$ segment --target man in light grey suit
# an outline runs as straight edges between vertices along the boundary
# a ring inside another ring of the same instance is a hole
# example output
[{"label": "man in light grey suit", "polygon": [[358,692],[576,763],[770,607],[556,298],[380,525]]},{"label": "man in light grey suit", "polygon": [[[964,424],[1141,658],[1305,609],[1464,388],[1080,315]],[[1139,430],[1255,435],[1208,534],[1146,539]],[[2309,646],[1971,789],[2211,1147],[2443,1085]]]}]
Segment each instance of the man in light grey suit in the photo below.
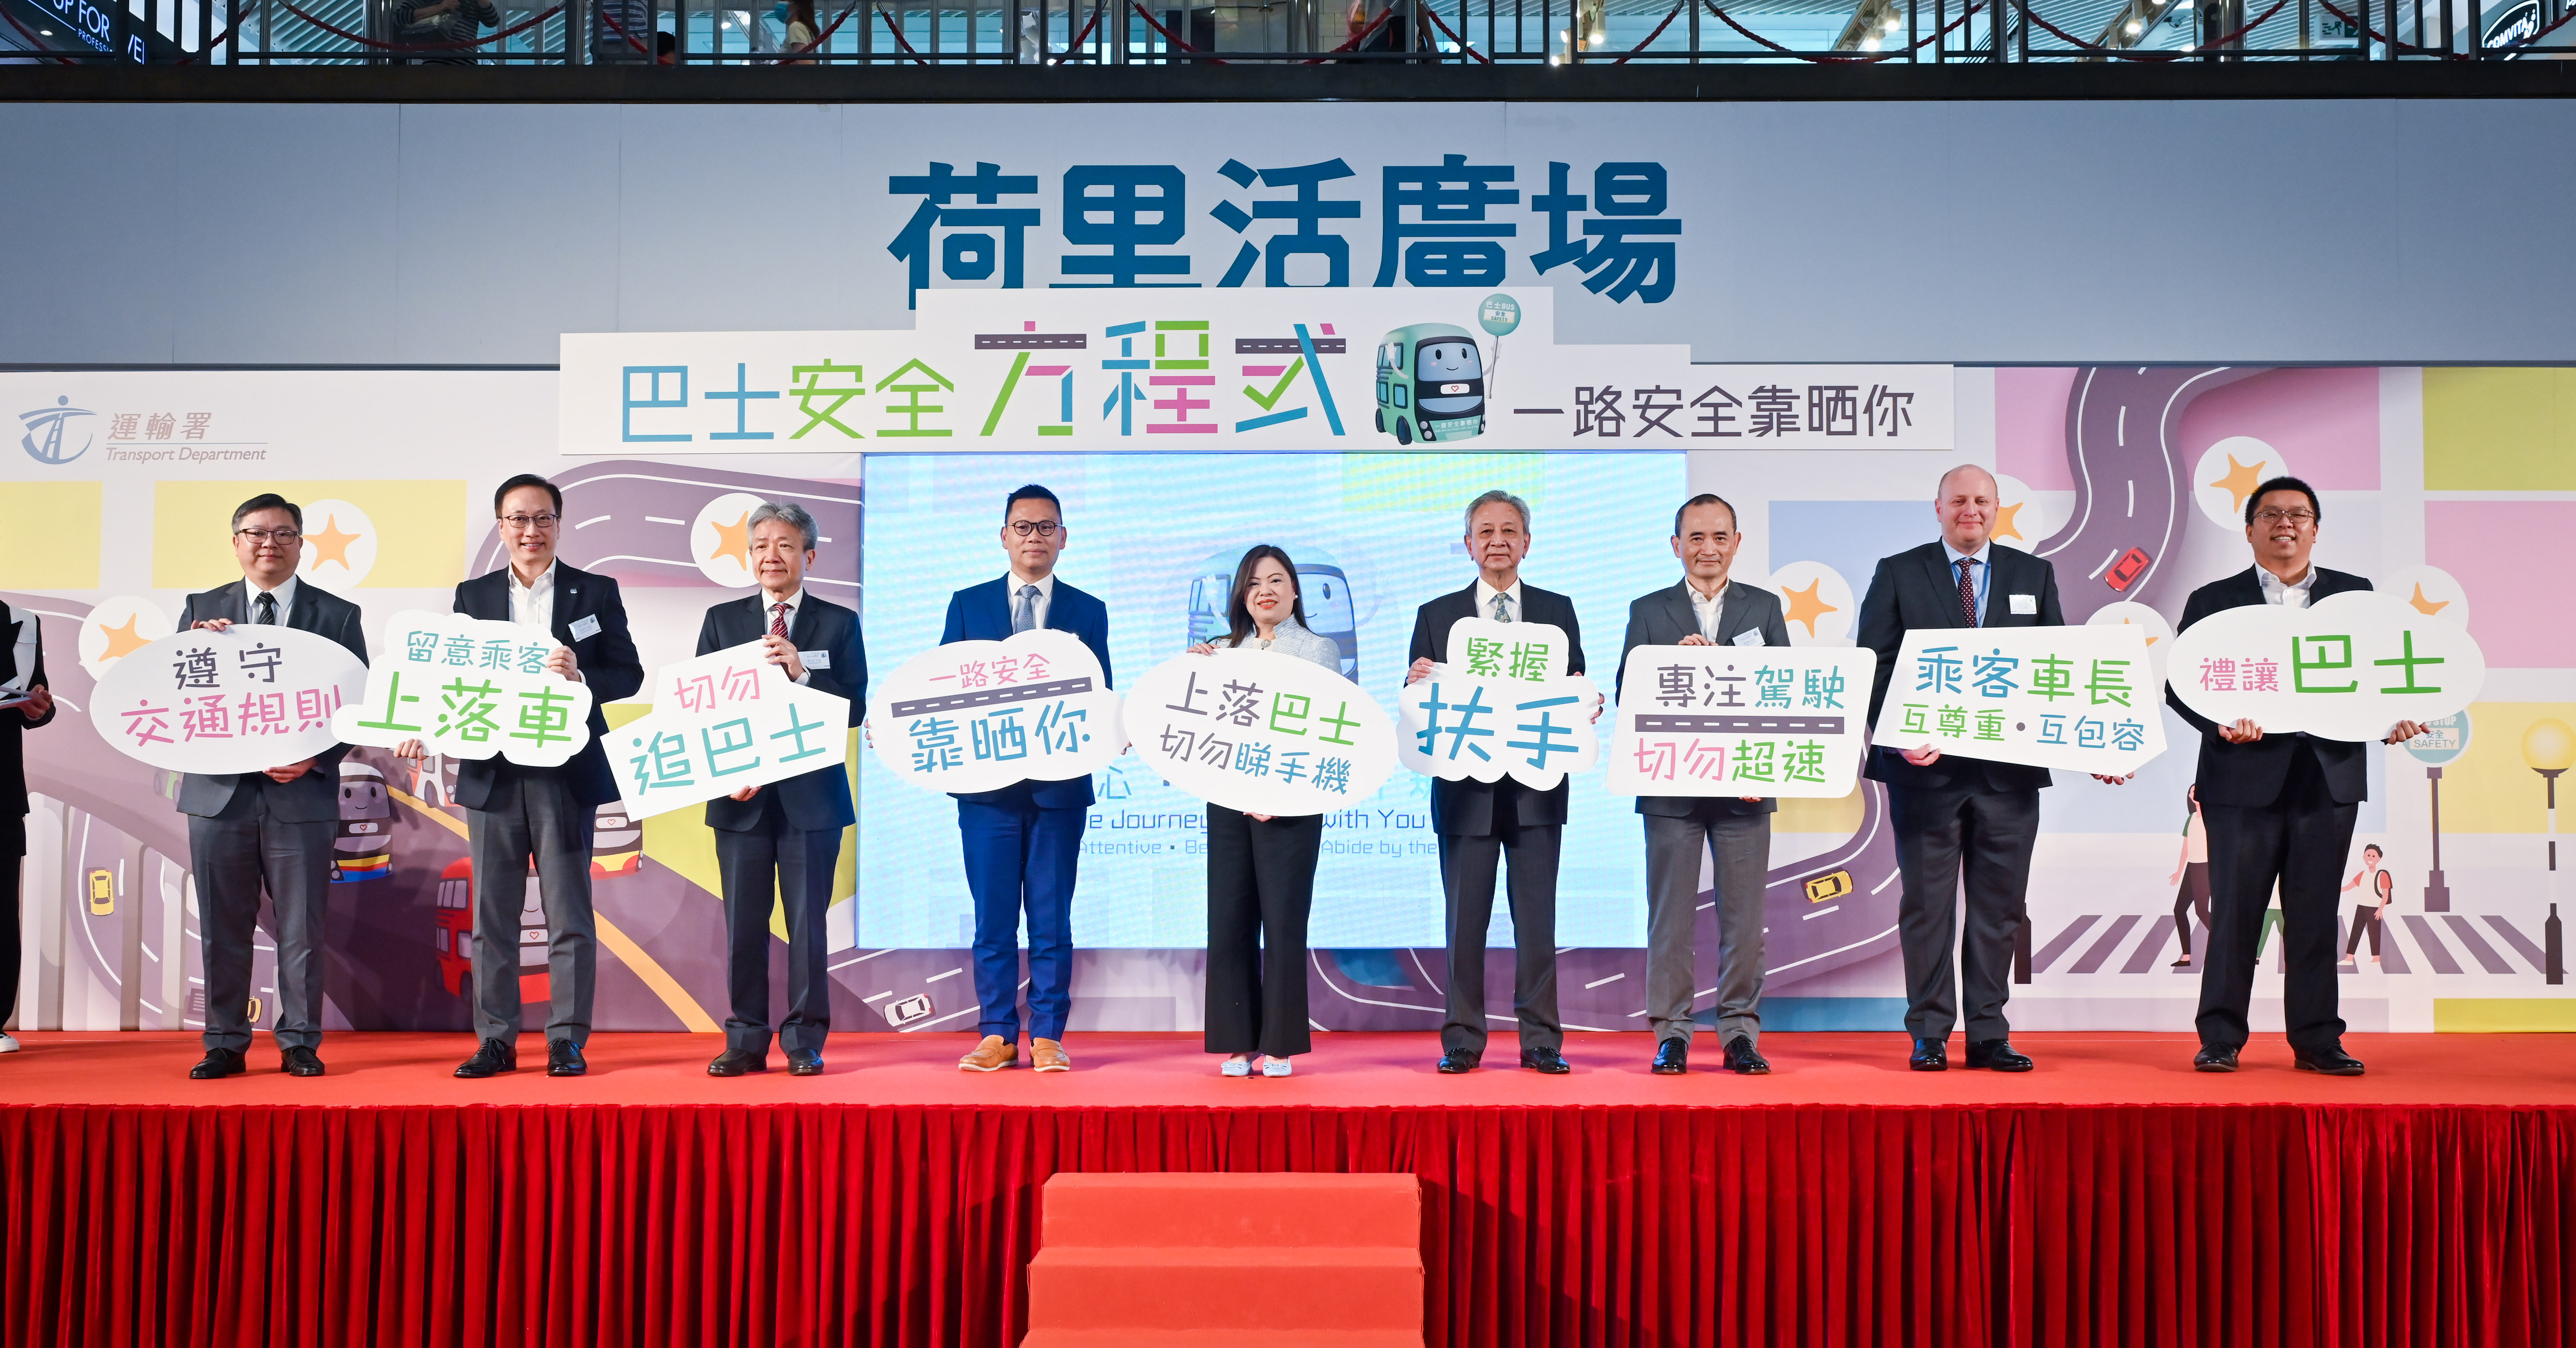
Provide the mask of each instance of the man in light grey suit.
[{"label": "man in light grey suit", "polygon": [[[349,746],[337,745],[315,757],[249,774],[185,774],[176,806],[189,817],[191,865],[197,892],[205,984],[205,1057],[189,1071],[193,1079],[221,1078],[247,1071],[253,940],[263,888],[274,906],[277,976],[276,1036],[286,1074],[322,1076],[320,1058],[326,900],[339,810],[337,765]],[[233,541],[243,580],[189,596],[179,627],[220,631],[234,625],[283,625],[329,637],[366,661],[357,605],[296,579],[303,530],[300,507],[271,492],[247,500],[233,514]]]},{"label": "man in light grey suit", "polygon": [[[1768,1074],[1770,1064],[1759,1054],[1759,1000],[1763,979],[1763,920],[1774,800],[1758,797],[1639,796],[1636,807],[1645,828],[1648,885],[1648,1016],[1659,1041],[1651,1069],[1658,1074],[1685,1073],[1696,991],[1695,934],[1700,857],[1705,849],[1714,859],[1720,951],[1715,1025],[1727,1069],[1741,1074]],[[1701,493],[1677,510],[1671,547],[1686,569],[1681,582],[1637,598],[1631,605],[1620,671],[1623,682],[1629,654],[1642,645],[1786,646],[1789,642],[1779,598],[1767,589],[1729,581],[1729,568],[1743,538],[1731,505],[1715,494]]]}]

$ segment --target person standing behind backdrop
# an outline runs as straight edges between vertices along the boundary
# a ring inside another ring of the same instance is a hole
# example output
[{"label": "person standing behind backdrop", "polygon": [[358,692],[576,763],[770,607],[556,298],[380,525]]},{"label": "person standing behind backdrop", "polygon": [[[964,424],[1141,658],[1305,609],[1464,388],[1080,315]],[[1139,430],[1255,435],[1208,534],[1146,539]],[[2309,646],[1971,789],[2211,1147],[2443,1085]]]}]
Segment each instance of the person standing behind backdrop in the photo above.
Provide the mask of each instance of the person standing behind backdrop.
[{"label": "person standing behind backdrop", "polygon": [[[1263,1055],[1262,1076],[1289,1076],[1292,1057],[1311,1049],[1307,993],[1307,932],[1322,831],[1322,815],[1275,817],[1206,803],[1208,851],[1205,1048],[1228,1056],[1220,1071],[1231,1078],[1250,1075],[1254,1051]],[[1224,638],[1190,647],[1192,654],[1212,654],[1220,647],[1261,650],[1303,659],[1340,673],[1340,646],[1306,628],[1297,570],[1285,551],[1266,543],[1248,550],[1237,567],[1228,604],[1229,632]]]}]

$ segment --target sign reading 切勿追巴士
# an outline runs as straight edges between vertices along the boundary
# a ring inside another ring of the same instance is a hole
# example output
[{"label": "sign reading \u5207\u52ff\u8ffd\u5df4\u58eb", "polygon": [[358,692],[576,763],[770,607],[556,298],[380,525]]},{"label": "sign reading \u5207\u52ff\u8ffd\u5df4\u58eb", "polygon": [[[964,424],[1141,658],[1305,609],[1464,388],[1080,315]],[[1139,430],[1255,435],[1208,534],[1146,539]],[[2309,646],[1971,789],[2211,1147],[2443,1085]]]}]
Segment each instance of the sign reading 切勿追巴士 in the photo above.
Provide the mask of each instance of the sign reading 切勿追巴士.
[{"label": "sign reading \u5207\u52ff\u8ffd\u5df4\u58eb", "polygon": [[795,684],[755,641],[663,667],[655,677],[654,711],[613,731],[608,740],[628,815],[639,819],[726,795],[745,787],[762,787],[823,768],[841,769],[849,721],[849,699]]},{"label": "sign reading \u5207\u52ff\u8ffd\u5df4\u58eb", "polygon": [[497,754],[523,766],[559,767],[589,743],[590,687],[546,668],[554,640],[511,623],[411,609],[392,616],[385,625],[385,646],[367,672],[363,697],[340,709],[333,720],[338,737],[348,743],[390,748],[418,739],[429,753],[467,759],[489,759]]},{"label": "sign reading \u5207\u52ff\u8ffd\u5df4\u58eb", "polygon": [[1841,798],[1854,788],[1865,741],[1867,698],[1876,663],[1872,651],[1853,647],[1749,647],[1711,646],[1639,646],[1628,652],[1620,696],[1621,727],[1610,756],[1607,786],[1614,795]]},{"label": "sign reading \u5207\u52ff\u8ffd\u5df4\u58eb", "polygon": [[1950,449],[1954,374],[1948,365],[1694,366],[1686,346],[1556,345],[1553,292],[1536,287],[1516,290],[966,291],[926,293],[912,331],[564,334],[560,347],[559,446],[568,455],[818,452],[1339,451],[1408,447],[1473,449]]},{"label": "sign reading \u5207\u52ff\u8ffd\u5df4\u58eb", "polygon": [[258,772],[309,759],[343,740],[333,729],[333,716],[363,692],[370,672],[355,654],[326,637],[287,626],[236,624],[227,631],[187,630],[150,642],[120,658],[102,674],[91,696],[90,720],[102,739],[130,758],[169,771],[217,774]]},{"label": "sign reading \u5207\u52ff\u8ffd\u5df4\u58eb", "polygon": [[1061,781],[1088,775],[1114,760],[1126,747],[1118,696],[1094,653],[1071,633],[1039,627],[1004,639],[950,642],[913,658],[872,686],[867,725],[880,763],[908,782],[935,791],[966,794],[998,790],[1025,780]]},{"label": "sign reading \u5207\u52ff\u8ffd\u5df4\u58eb", "polygon": [[1148,768],[1181,790],[1227,808],[1275,816],[1305,816],[1342,809],[1374,795],[1396,766],[1393,724],[1373,698],[1334,669],[1267,651],[1222,649],[1211,655],[1183,654],[1153,668],[1131,688],[1124,712],[1127,733]]},{"label": "sign reading \u5207\u52ff\u8ffd\u5df4\u58eb", "polygon": [[2307,608],[2252,604],[2211,613],[2177,636],[2166,668],[2177,694],[2198,713],[2222,724],[2250,718],[2268,733],[2300,731],[2336,740],[2363,741],[2383,738],[2398,721],[2435,722],[2467,708],[2484,684],[2483,652],[2464,627],[2426,616],[2395,595],[2364,591],[2335,594]]},{"label": "sign reading \u5207\u52ff\u8ffd\u5df4\u58eb", "polygon": [[1927,746],[1961,756],[2114,776],[2130,774],[2163,751],[2162,686],[2153,674],[2143,631],[2134,625],[1910,629],[1898,654],[1874,729],[1873,742],[1878,748],[1901,752]]}]

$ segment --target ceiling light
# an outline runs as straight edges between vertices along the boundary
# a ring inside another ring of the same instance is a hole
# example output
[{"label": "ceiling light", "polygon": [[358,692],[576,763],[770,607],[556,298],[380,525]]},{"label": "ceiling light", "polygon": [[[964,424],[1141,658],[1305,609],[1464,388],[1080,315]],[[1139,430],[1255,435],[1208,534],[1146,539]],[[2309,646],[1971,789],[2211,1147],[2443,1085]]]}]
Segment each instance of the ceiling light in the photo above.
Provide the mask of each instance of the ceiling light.
[{"label": "ceiling light", "polygon": [[2133,37],[2138,35],[2142,32],[2143,26],[2140,21],[2133,19],[2124,24],[2124,32],[2128,35]]},{"label": "ceiling light", "polygon": [[1874,52],[1880,50],[1881,42],[1878,37],[1873,36],[1864,40],[1861,44],[1862,50]]},{"label": "ceiling light", "polygon": [[1904,25],[1901,17],[1892,13],[1886,17],[1883,23],[1884,30],[1890,33],[1894,33]]}]

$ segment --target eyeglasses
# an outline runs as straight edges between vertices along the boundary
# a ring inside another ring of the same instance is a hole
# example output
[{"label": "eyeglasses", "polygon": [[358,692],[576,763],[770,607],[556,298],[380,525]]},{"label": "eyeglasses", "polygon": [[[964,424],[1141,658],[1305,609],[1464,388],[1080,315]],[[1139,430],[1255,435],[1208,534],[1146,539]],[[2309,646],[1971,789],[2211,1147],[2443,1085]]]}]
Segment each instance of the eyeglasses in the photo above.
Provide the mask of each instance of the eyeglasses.
[{"label": "eyeglasses", "polygon": [[1042,538],[1052,538],[1058,533],[1061,527],[1058,522],[1050,520],[1033,521],[1023,520],[1010,523],[1008,527],[1025,539],[1033,534]]},{"label": "eyeglasses", "polygon": [[293,546],[299,543],[303,535],[296,529],[274,529],[247,528],[236,530],[236,536],[248,539],[255,544],[273,543],[279,546]]},{"label": "eyeglasses", "polygon": [[2256,511],[2254,518],[2259,524],[2276,525],[2286,522],[2296,526],[2313,525],[2318,518],[2317,514],[2307,510],[2270,508]]},{"label": "eyeglasses", "polygon": [[514,514],[500,517],[500,523],[513,531],[523,532],[531,528],[547,531],[554,529],[562,517],[552,513],[531,514]]}]

